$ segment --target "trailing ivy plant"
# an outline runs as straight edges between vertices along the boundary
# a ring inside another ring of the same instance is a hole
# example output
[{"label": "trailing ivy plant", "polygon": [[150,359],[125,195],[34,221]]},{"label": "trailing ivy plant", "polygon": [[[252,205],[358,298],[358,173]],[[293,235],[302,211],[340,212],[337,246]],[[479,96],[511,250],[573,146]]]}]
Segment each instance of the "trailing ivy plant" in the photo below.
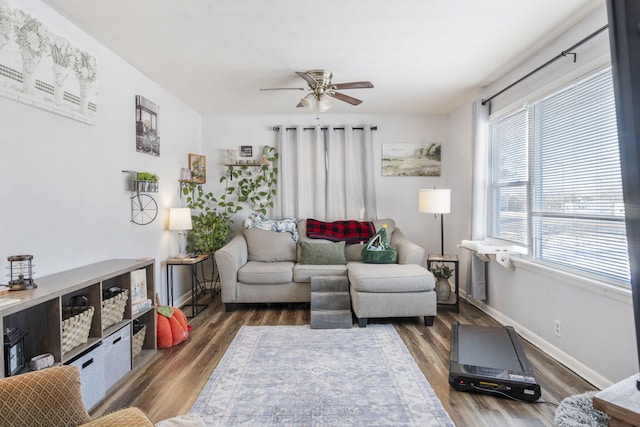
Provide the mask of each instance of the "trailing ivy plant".
[{"label": "trailing ivy plant", "polygon": [[[253,167],[245,165],[239,166],[228,166],[226,175],[220,178],[220,182],[225,184],[226,192],[229,197],[235,196],[238,203],[248,204],[251,209],[266,215],[267,209],[273,208],[276,191],[278,170],[275,165],[278,158],[278,154],[273,146],[265,146],[263,149],[261,165],[258,171]],[[233,180],[237,181],[234,186]]]},{"label": "trailing ivy plant", "polygon": [[276,164],[278,154],[274,147],[266,146],[263,150],[263,158],[259,169],[249,166],[228,166],[225,175],[220,177],[220,183],[225,183],[223,193],[217,196],[212,192],[205,192],[200,184],[194,183],[187,183],[183,188],[183,194],[187,196],[186,201],[192,213],[192,227],[187,236],[187,247],[190,252],[213,253],[227,242],[232,233],[232,217],[246,206],[255,211],[266,214],[268,209],[273,207],[276,193],[278,170]]}]

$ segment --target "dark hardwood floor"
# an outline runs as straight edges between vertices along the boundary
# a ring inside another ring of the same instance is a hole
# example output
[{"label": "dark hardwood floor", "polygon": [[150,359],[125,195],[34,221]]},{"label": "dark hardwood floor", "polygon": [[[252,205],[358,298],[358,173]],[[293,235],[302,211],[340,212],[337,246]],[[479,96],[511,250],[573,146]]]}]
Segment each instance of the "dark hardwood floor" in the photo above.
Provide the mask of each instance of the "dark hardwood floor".
[{"label": "dark hardwood floor", "polygon": [[[309,323],[309,309],[301,305],[240,305],[234,312],[226,313],[218,295],[212,299],[208,296],[202,298],[210,306],[190,322],[193,327],[188,341],[172,348],[160,350],[147,362],[124,380],[111,395],[92,411],[93,417],[127,406],[137,406],[146,411],[153,420],[157,421],[188,412],[241,325],[289,325]],[[447,309],[440,309],[433,327],[425,327],[420,318],[380,319],[372,323],[393,323],[400,336],[456,425],[496,427],[503,426],[552,426],[556,405],[565,397],[596,388],[522,339],[527,355],[534,368],[542,390],[542,401],[553,403],[522,403],[483,394],[459,392],[448,385],[450,335],[451,323],[456,322],[486,326],[496,326],[496,322],[476,308],[463,302],[459,314]]]}]

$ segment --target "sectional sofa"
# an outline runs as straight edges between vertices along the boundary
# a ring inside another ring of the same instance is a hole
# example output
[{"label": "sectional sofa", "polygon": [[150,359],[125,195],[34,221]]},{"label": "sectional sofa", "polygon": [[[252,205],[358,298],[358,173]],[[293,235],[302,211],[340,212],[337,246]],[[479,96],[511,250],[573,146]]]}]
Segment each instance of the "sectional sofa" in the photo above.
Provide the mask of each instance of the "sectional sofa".
[{"label": "sectional sofa", "polygon": [[[307,220],[297,221],[297,229],[282,232],[255,228],[247,228],[240,231],[223,247],[214,253],[221,282],[221,297],[227,311],[233,310],[238,303],[281,303],[310,302],[310,279],[315,276],[347,276],[349,280],[352,308],[360,326],[366,326],[367,318],[405,317],[424,316],[426,325],[432,325],[436,314],[436,305],[435,281],[432,274],[423,266],[425,255],[424,249],[407,239],[391,218],[372,222],[377,232],[385,224],[391,244],[398,250],[398,259],[396,264],[368,264],[361,261],[362,243],[350,243],[308,237],[306,228]],[[294,238],[297,230],[298,243]]]}]

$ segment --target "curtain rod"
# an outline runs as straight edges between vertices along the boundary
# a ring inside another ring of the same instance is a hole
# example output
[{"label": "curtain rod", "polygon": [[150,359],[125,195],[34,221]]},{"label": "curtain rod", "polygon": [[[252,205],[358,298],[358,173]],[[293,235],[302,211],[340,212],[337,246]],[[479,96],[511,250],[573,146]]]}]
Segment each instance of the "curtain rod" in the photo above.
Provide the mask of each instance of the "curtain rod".
[{"label": "curtain rod", "polygon": [[[289,131],[290,130],[295,130],[298,128],[294,127],[285,127],[285,130]],[[352,127],[352,130],[361,130],[365,129],[361,126],[359,127]],[[312,130],[316,129],[316,127],[304,127],[303,130]],[[277,126],[275,126],[271,129],[274,131],[279,131],[281,127]],[[343,130],[346,128],[342,127],[335,127],[332,129],[337,130]],[[378,130],[377,126],[371,126],[371,130],[376,131]],[[329,128],[326,126],[322,127],[321,126],[321,130],[326,130]]]},{"label": "curtain rod", "polygon": [[544,68],[557,60],[568,55],[573,55],[573,62],[576,62],[577,54],[571,51],[580,46],[599,34],[608,28],[608,24],[603,26],[588,36],[584,38],[578,42],[567,49],[563,51],[555,57],[545,63],[532,71],[513,83],[509,85],[493,95],[488,98],[483,100],[481,103],[483,106],[504,92],[526,79]]}]

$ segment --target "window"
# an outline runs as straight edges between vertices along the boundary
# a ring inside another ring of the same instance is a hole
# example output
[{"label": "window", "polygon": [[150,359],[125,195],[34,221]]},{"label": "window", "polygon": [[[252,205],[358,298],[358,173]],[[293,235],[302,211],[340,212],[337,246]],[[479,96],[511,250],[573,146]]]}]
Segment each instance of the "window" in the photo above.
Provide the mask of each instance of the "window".
[{"label": "window", "polygon": [[611,69],[594,73],[589,77],[490,124],[491,154],[491,176],[489,194],[489,232],[491,236],[528,246],[533,258],[557,266],[629,284],[629,270],[615,108]]}]

